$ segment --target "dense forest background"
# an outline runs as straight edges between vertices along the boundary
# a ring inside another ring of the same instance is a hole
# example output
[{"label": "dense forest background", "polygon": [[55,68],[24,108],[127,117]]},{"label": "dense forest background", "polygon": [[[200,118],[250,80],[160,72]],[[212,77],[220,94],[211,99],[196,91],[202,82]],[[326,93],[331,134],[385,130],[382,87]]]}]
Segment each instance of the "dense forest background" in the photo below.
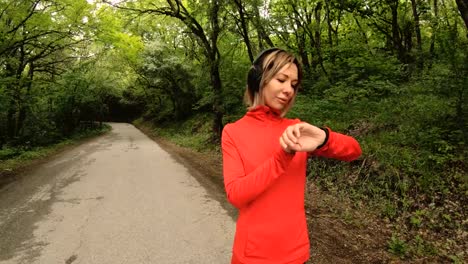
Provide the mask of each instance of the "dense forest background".
[{"label": "dense forest background", "polygon": [[305,78],[294,109],[287,115],[352,135],[360,141],[364,153],[360,160],[349,164],[321,160],[311,163],[309,177],[323,189],[346,194],[359,204],[370,206],[393,226],[394,233],[388,243],[388,250],[401,258],[438,256],[457,263],[467,258],[468,236],[467,116],[468,58],[468,0],[301,0],[295,1],[273,0],[166,0],[115,1],[81,0],[0,0],[0,161],[20,155],[22,151],[56,143],[65,139],[88,122],[145,120],[161,127],[163,132],[185,144],[200,150],[219,150],[219,138],[223,126],[246,113],[242,102],[247,70],[258,52],[274,45],[295,53],[304,66]]}]

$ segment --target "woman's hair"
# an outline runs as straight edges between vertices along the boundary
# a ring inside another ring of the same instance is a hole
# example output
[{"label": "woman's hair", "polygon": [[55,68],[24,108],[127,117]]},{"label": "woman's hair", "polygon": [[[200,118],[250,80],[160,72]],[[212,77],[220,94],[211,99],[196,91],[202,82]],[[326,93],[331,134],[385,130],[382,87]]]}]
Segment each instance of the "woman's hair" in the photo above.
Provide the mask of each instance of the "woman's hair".
[{"label": "woman's hair", "polygon": [[273,79],[276,74],[287,64],[293,63],[297,66],[298,72],[298,81],[294,88],[294,93],[293,97],[286,108],[281,112],[284,116],[293,104],[296,94],[302,80],[302,68],[299,62],[294,55],[284,50],[277,48],[270,48],[260,53],[253,63],[247,75],[247,88],[244,97],[244,99],[249,108],[249,110],[254,108],[259,105],[263,105],[264,101],[262,93],[264,86]]}]

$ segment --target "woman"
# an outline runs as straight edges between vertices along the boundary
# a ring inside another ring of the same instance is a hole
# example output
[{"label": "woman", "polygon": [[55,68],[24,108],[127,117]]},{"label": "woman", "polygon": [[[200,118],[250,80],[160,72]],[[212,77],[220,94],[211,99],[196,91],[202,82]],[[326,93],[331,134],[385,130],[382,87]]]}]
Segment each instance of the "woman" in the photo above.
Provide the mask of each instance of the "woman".
[{"label": "woman", "polygon": [[232,264],[293,264],[306,262],[309,257],[309,243],[304,204],[304,194],[306,178],[306,164],[308,155],[323,156],[348,161],[352,161],[360,156],[361,150],[357,141],[351,137],[334,132],[327,128],[320,128],[296,119],[283,118],[293,103],[302,79],[301,65],[293,55],[281,49],[273,48],[261,53],[254,62],[248,74],[246,100],[249,106],[249,110],[244,117],[234,123],[225,126],[222,136],[223,168],[224,182],[228,200],[239,209],[233,248]]}]

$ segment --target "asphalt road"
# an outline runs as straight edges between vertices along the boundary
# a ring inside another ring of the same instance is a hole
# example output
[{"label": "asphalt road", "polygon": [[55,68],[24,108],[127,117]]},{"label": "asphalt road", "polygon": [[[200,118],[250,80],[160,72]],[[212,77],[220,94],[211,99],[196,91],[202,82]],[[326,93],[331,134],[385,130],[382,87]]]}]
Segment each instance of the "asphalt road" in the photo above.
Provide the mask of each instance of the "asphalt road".
[{"label": "asphalt road", "polygon": [[0,263],[88,264],[121,263],[137,264],[142,263],[164,264],[169,263],[218,264],[229,263],[235,222],[222,207],[197,181],[184,166],[178,163],[155,143],[130,124],[112,123],[113,130],[106,135],[62,153],[0,190]]}]

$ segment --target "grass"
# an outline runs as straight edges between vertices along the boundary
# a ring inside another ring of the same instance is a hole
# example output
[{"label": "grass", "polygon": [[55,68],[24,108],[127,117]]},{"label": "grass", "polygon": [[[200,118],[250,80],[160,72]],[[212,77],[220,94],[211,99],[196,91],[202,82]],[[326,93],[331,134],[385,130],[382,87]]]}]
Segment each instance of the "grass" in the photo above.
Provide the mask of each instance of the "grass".
[{"label": "grass", "polygon": [[393,234],[388,243],[388,247],[390,252],[399,257],[402,258],[406,257],[409,251],[409,249],[408,245],[405,241],[394,235]]},{"label": "grass", "polygon": [[104,123],[101,128],[95,129],[87,129],[76,133],[70,137],[52,145],[39,147],[8,147],[0,150],[0,178],[3,173],[9,173],[13,172],[19,168],[27,166],[36,161],[45,158],[54,154],[66,147],[77,143],[85,139],[103,134],[111,130],[110,126]]},{"label": "grass", "polygon": [[[209,115],[204,114],[200,114],[185,120],[174,122],[167,122],[160,124],[156,124],[152,127],[155,134],[168,140],[169,140],[179,146],[190,148],[199,152],[212,151],[219,151],[219,146],[210,143],[211,137],[211,120]],[[139,119],[133,122],[137,126],[138,126],[146,121]]]}]

